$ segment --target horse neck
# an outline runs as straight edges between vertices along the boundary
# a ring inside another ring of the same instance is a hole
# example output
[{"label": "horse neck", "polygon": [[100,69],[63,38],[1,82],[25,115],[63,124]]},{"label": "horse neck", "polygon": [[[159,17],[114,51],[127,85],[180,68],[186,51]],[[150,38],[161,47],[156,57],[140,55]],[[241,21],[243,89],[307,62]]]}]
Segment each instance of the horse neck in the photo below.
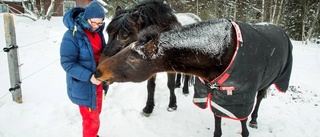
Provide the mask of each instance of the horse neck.
[{"label": "horse neck", "polygon": [[191,26],[187,28],[178,29],[177,31],[171,31],[163,34],[160,38],[159,50],[164,54],[164,59],[167,64],[163,66],[168,66],[165,71],[170,71],[181,72],[199,76],[207,79],[211,80],[218,76],[226,69],[230,62],[234,53],[235,49],[235,33],[230,22],[211,23],[207,21],[203,24]]}]

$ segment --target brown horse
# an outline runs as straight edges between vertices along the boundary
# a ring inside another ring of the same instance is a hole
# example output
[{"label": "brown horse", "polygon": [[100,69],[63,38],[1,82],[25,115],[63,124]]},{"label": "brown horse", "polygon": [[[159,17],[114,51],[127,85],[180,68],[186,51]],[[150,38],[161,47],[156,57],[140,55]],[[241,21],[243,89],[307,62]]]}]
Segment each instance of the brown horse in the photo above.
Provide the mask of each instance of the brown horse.
[{"label": "brown horse", "polygon": [[[122,10],[122,8],[118,6],[115,13],[114,17],[108,25],[106,29],[109,37],[108,42],[106,47],[103,51],[100,60],[100,62],[110,57],[115,54],[128,45],[132,42],[137,40],[138,34],[142,29],[152,25],[158,26],[162,32],[168,31],[178,27],[185,24],[195,23],[200,21],[200,18],[193,14],[189,13],[184,13],[174,14],[173,10],[167,5],[161,2],[149,1],[140,3],[131,9]],[[167,85],[170,91],[170,99],[167,111],[172,111],[177,109],[176,98],[174,91],[175,87],[180,87],[181,83],[181,74],[177,74],[177,79],[175,73],[168,73],[168,81]],[[154,74],[148,81],[147,86],[148,96],[146,104],[141,114],[145,116],[149,116],[152,112],[155,104],[154,99],[155,85],[156,75]],[[184,84],[182,90],[185,95],[189,94],[188,81],[192,81],[192,77],[186,75],[184,78]]]},{"label": "brown horse", "polygon": [[[268,88],[271,84],[275,84],[280,91],[286,91],[290,79],[292,64],[292,45],[288,36],[281,28],[271,24],[257,25],[251,25],[239,22],[234,22],[224,19],[210,20],[182,27],[165,33],[161,33],[154,27],[150,27],[140,33],[138,40],[116,54],[100,63],[95,74],[97,78],[109,84],[116,82],[141,82],[149,78],[154,74],[160,72],[181,72],[198,76],[195,87],[194,103],[205,109],[208,99],[215,118],[215,126],[214,137],[219,137],[222,135],[221,128],[221,117],[225,117],[241,121],[243,137],[249,136],[249,132],[246,125],[247,117],[251,114],[252,119],[249,125],[257,128],[257,124],[256,119],[260,103]],[[254,108],[255,97],[257,97],[256,104]]]}]

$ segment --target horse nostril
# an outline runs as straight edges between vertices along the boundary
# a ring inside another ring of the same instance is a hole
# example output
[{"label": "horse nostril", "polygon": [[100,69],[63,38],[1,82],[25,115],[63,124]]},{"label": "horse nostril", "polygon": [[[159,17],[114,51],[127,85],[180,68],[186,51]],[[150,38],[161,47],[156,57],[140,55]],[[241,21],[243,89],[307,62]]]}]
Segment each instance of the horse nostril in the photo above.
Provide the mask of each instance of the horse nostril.
[{"label": "horse nostril", "polygon": [[102,76],[102,73],[98,68],[94,74],[95,78],[98,78]]}]

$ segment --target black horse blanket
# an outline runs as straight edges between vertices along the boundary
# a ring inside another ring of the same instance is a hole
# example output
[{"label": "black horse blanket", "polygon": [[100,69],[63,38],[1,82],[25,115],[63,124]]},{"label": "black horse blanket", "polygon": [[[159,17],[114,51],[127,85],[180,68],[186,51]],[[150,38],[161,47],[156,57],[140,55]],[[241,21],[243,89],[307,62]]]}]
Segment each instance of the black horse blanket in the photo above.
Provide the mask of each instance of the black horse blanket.
[{"label": "black horse blanket", "polygon": [[221,75],[211,82],[207,82],[200,78],[195,80],[195,92],[193,102],[198,106],[203,109],[207,107],[208,101],[214,114],[220,117],[225,117],[233,119],[240,120],[247,118],[252,111],[254,104],[257,91],[267,88],[274,83],[279,91],[284,92],[287,90],[291,73],[292,65],[292,45],[288,36],[280,27],[274,25],[268,24],[252,25],[239,22],[231,22],[236,30],[237,36],[237,49],[229,66]]}]

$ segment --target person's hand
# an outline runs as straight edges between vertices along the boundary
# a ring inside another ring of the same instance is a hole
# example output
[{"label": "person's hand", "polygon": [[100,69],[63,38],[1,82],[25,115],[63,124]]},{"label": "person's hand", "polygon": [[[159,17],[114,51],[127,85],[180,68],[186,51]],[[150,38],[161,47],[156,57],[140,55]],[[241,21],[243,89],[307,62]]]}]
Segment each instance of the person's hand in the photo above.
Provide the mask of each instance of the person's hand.
[{"label": "person's hand", "polygon": [[90,80],[93,84],[97,85],[101,84],[101,81],[97,79],[96,79],[94,75],[92,75],[90,79]]}]

